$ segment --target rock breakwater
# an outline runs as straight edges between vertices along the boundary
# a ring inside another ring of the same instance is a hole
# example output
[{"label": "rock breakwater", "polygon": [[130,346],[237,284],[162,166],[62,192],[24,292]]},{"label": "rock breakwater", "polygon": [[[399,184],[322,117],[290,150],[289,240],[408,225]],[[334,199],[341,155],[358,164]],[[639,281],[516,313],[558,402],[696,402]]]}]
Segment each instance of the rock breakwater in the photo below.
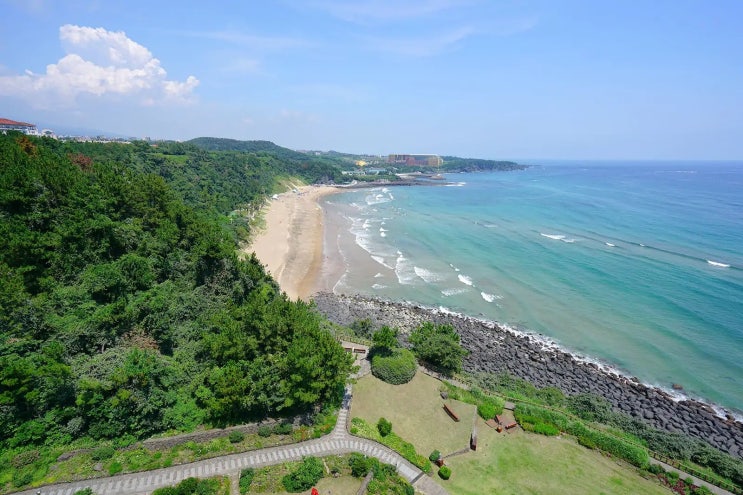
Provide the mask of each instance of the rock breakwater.
[{"label": "rock breakwater", "polygon": [[425,321],[452,325],[460,335],[462,345],[470,352],[463,365],[467,372],[505,372],[528,381],[538,387],[555,386],[568,395],[589,392],[604,397],[617,409],[660,429],[682,433],[705,441],[717,448],[739,458],[743,458],[743,424],[730,417],[722,418],[708,405],[694,400],[676,400],[665,391],[644,385],[637,380],[603,368],[594,363],[582,360],[536,336],[522,334],[493,323],[410,304],[321,292],[314,297],[319,312],[335,323],[349,325],[356,320],[369,318],[376,328],[383,325],[395,327],[406,333]]}]

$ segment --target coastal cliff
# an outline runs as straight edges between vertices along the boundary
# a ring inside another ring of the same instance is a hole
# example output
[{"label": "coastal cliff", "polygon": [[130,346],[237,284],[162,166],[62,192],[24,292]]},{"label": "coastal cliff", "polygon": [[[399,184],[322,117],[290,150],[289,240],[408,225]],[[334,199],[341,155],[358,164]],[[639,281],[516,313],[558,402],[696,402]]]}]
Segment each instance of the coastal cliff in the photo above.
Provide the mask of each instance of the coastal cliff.
[{"label": "coastal cliff", "polygon": [[644,385],[635,379],[602,369],[596,364],[578,359],[556,346],[549,345],[534,336],[519,334],[491,323],[408,304],[321,292],[314,297],[319,312],[337,324],[348,325],[357,320],[369,318],[376,327],[387,325],[399,328],[404,335],[424,321],[452,325],[460,335],[462,344],[470,353],[463,363],[466,372],[507,372],[514,376],[524,379],[539,387],[555,386],[568,395],[589,392],[604,397],[617,409],[660,429],[682,433],[700,439],[721,450],[739,458],[743,458],[743,424],[730,418],[724,419],[718,416],[710,406],[694,400],[678,401],[662,390]]}]

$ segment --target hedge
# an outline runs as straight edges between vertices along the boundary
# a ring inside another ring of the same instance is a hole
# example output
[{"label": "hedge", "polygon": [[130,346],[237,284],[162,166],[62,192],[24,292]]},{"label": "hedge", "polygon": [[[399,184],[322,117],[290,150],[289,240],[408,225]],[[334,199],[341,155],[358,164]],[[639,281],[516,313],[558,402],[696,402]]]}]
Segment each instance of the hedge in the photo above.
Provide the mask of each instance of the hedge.
[{"label": "hedge", "polygon": [[415,375],[417,368],[417,363],[415,357],[411,351],[399,348],[401,349],[394,349],[390,355],[376,354],[372,357],[371,366],[372,374],[376,377],[387,383],[394,384],[403,384],[409,382]]}]

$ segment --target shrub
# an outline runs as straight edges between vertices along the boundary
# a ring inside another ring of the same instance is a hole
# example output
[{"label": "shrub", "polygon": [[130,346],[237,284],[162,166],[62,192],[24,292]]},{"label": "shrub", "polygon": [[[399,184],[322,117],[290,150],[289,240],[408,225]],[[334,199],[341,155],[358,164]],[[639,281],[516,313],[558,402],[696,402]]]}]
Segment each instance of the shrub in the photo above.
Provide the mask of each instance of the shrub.
[{"label": "shrub", "polygon": [[265,426],[260,426],[258,429],[258,435],[262,437],[269,437],[271,434],[271,427],[267,426],[263,425]]},{"label": "shrub", "polygon": [[540,422],[534,425],[534,432],[540,434],[548,436],[555,436],[561,432],[558,428],[551,424]]},{"label": "shrub", "polygon": [[383,437],[385,437],[391,433],[392,429],[392,423],[383,417],[378,420],[377,427],[379,434]]},{"label": "shrub", "polygon": [[650,464],[647,470],[652,474],[656,474],[654,475],[660,474],[665,472],[664,468],[659,464]]},{"label": "shrub", "polygon": [[27,470],[17,471],[13,474],[12,482],[14,487],[19,488],[23,486],[27,485],[33,481],[33,477],[32,472]]},{"label": "shrub", "polygon": [[348,461],[352,476],[360,478],[365,476],[372,469],[378,466],[377,460],[358,453],[352,453]]},{"label": "shrub", "polygon": [[272,429],[273,434],[281,434],[283,435],[292,433],[293,429],[293,425],[287,421],[282,423],[277,423]]},{"label": "shrub", "polygon": [[115,451],[114,447],[108,446],[104,446],[96,449],[92,452],[91,457],[94,460],[98,461],[110,459],[114,455]]},{"label": "shrub", "polygon": [[243,432],[236,430],[233,431],[228,435],[229,442],[234,444],[242,442],[245,438],[245,436]]},{"label": "shrub", "polygon": [[460,344],[460,337],[452,325],[435,325],[427,321],[410,333],[409,340],[413,347],[413,351],[418,358],[436,367],[445,374],[450,375],[462,369],[462,361],[467,352]]},{"label": "shrub", "polygon": [[415,375],[417,368],[415,357],[410,350],[398,348],[393,350],[389,355],[376,354],[372,357],[371,366],[372,374],[376,377],[387,383],[394,384],[403,384],[409,382]]},{"label": "shrub", "polygon": [[432,462],[436,462],[441,456],[441,454],[439,450],[433,450],[429,456],[429,460]]},{"label": "shrub", "polygon": [[40,454],[38,450],[34,449],[21,452],[14,456],[11,461],[11,465],[15,468],[20,468],[27,465],[32,464],[40,458]]},{"label": "shrub", "polygon": [[74,492],[73,495],[94,495],[94,493],[92,489],[90,487],[86,487],[86,488],[81,489]]},{"label": "shrub", "polygon": [[123,465],[119,462],[115,461],[110,464],[108,470],[110,475],[114,475],[119,473],[123,471]]},{"label": "shrub", "polygon": [[497,413],[497,409],[495,403],[485,402],[478,405],[477,408],[478,415],[482,418],[486,420],[493,419]]},{"label": "shrub", "polygon": [[295,493],[307,490],[317,483],[323,477],[323,464],[319,459],[312,457],[305,457],[301,465],[295,470],[282,478],[282,483],[285,489],[291,493]]},{"label": "shrub", "polygon": [[240,494],[244,494],[248,492],[255,476],[255,470],[252,468],[246,468],[241,471],[239,481],[239,488]]},{"label": "shrub", "polygon": [[440,467],[438,473],[439,477],[445,480],[449,479],[451,475],[451,469],[447,466],[445,465]]}]

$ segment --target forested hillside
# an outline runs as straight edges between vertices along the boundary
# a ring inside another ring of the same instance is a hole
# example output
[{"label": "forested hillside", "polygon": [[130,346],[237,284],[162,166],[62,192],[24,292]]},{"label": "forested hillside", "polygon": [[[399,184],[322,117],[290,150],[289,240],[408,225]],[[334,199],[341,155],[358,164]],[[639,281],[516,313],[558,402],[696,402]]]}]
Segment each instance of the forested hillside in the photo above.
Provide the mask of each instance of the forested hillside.
[{"label": "forested hillside", "polygon": [[[210,138],[200,138],[187,143],[169,142],[150,143],[142,141],[131,144],[67,143],[50,142],[46,145],[56,147],[65,153],[81,153],[84,159],[91,158],[97,162],[125,163],[130,168],[140,172],[159,175],[181,196],[188,205],[201,210],[210,210],[214,213],[225,214],[236,209],[242,209],[269,194],[279,191],[275,189],[281,179],[299,179],[309,183],[321,183],[336,182],[344,180],[340,170],[332,164],[275,145],[266,141],[239,141]],[[231,149],[228,145],[200,148],[193,143],[224,142],[235,144]],[[267,143],[271,146],[241,146],[240,143],[248,145],[252,143]]]},{"label": "forested hillside", "polygon": [[0,136],[0,447],[5,450],[38,445],[61,445],[81,437],[99,438],[142,437],[169,429],[188,430],[201,423],[218,424],[241,422],[270,415],[299,413],[338,396],[350,367],[349,359],[330,335],[321,329],[318,317],[304,303],[287,301],[256,259],[239,260],[231,233],[221,225],[219,215],[272,189],[278,175],[291,173],[293,165],[275,166],[279,159],[270,156],[217,154],[174,143],[154,148],[143,142],[131,145],[73,144],[12,134]]}]

